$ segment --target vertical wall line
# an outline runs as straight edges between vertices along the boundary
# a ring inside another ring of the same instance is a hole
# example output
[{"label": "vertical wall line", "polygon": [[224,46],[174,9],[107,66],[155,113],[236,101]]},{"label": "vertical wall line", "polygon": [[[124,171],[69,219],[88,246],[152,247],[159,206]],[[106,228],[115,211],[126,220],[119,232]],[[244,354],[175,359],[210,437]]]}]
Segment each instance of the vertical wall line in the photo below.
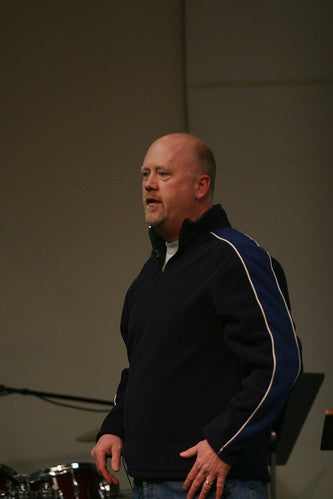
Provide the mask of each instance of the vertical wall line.
[{"label": "vertical wall line", "polygon": [[188,106],[188,102],[187,79],[187,40],[186,19],[187,21],[186,12],[186,0],[182,0],[181,5],[181,26],[182,48],[182,63],[183,85],[183,99],[184,121],[184,128],[186,132],[189,132],[189,125]]}]

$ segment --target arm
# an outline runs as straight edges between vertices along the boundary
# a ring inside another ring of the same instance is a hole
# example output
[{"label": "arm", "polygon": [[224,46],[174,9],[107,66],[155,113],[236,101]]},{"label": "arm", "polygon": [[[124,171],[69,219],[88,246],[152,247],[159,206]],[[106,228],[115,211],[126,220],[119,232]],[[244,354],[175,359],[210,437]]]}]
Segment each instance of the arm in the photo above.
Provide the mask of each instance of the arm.
[{"label": "arm", "polygon": [[231,245],[235,253],[228,268],[215,283],[214,290],[216,312],[224,319],[223,339],[229,351],[237,357],[242,370],[240,389],[230,401],[226,411],[208,424],[205,428],[205,437],[222,459],[232,464],[237,461],[238,457],[261,432],[269,428],[280,412],[300,372],[301,362],[299,349],[292,319],[272,266],[271,258],[262,248],[245,238],[239,242],[237,247]]},{"label": "arm", "polygon": [[128,374],[128,369],[124,369],[122,373],[121,380],[116,394],[114,406],[103,422],[101,429],[97,436],[97,442],[91,452],[92,457],[95,461],[97,469],[108,482],[118,483],[117,479],[107,470],[107,459],[111,456],[111,467],[113,471],[119,471],[120,467],[120,459],[122,451],[124,436],[123,421],[123,406]]},{"label": "arm", "polygon": [[217,488],[216,497],[221,497],[225,478],[232,465],[252,441],[273,422],[280,411],[298,375],[300,367],[300,355],[290,315],[273,270],[269,256],[254,243],[250,244],[250,254],[240,251],[230,244],[234,251],[229,260],[227,267],[223,267],[213,286],[213,293],[216,312],[222,319],[224,344],[239,361],[243,373],[240,390],[230,401],[227,410],[205,426],[204,432],[206,439],[181,454],[184,458],[196,456],[196,461],[183,485],[189,490],[188,498],[194,497],[195,492],[202,486],[200,498],[206,497],[209,490],[210,483],[216,479]]},{"label": "arm", "polygon": [[123,416],[123,410],[126,387],[127,383],[128,373],[128,368],[122,371],[121,378],[116,394],[114,401],[114,406],[106,417],[103,422],[100,430],[97,436],[97,441],[103,434],[114,434],[118,436],[124,441]]}]

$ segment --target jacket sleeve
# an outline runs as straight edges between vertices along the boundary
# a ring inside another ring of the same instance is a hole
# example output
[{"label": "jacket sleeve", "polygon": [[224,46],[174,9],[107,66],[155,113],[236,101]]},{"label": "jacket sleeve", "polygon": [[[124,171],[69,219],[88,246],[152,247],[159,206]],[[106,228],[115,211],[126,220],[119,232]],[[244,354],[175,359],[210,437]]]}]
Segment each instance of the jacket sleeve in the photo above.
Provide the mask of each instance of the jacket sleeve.
[{"label": "jacket sleeve", "polygon": [[299,374],[301,366],[300,354],[292,319],[286,302],[273,269],[270,256],[251,239],[241,233],[232,233],[221,236],[221,243],[229,245],[228,265],[224,265],[213,286],[213,295],[216,310],[221,319],[224,343],[230,354],[235,356],[240,367],[241,375],[239,390],[230,400],[226,411],[209,423],[204,429],[207,440],[220,456],[224,460],[232,465],[236,462],[246,448],[265,430],[269,428],[280,412]]},{"label": "jacket sleeve", "polygon": [[96,442],[103,434],[113,434],[118,436],[124,441],[123,414],[123,407],[128,375],[128,367],[122,371],[121,378],[116,394],[113,407],[109,413],[106,417],[103,422],[100,430],[96,438]]},{"label": "jacket sleeve", "polygon": [[[122,372],[120,382],[118,386],[114,400],[114,406],[104,420],[97,436],[97,440],[104,434],[113,434],[119,436],[124,442],[125,438],[125,434],[123,422],[123,418],[125,397],[129,372],[129,368],[125,368]],[[130,288],[126,295],[122,312],[120,328],[122,336],[128,351],[130,346],[127,343],[127,322],[130,292],[131,288]]]}]

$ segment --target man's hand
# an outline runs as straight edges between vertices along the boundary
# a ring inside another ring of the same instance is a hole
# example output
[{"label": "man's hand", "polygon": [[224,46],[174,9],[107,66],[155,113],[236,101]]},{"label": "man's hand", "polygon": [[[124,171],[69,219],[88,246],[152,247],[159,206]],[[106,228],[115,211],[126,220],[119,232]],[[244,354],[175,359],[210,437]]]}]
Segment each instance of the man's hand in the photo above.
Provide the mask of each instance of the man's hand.
[{"label": "man's hand", "polygon": [[119,484],[118,480],[108,471],[107,466],[107,459],[111,456],[111,467],[113,471],[117,472],[120,468],[120,459],[123,445],[123,441],[118,436],[111,434],[103,434],[99,439],[94,448],[92,449],[91,454],[95,462],[98,471],[110,484],[113,483],[117,485]]},{"label": "man's hand", "polygon": [[207,440],[203,440],[196,445],[180,453],[180,456],[186,458],[191,458],[196,456],[196,460],[185,480],[183,489],[188,490],[187,499],[193,499],[201,487],[199,499],[204,499],[210,491],[212,485],[216,480],[216,499],[222,498],[225,479],[230,469],[230,465],[221,459],[213,449],[212,449]]}]

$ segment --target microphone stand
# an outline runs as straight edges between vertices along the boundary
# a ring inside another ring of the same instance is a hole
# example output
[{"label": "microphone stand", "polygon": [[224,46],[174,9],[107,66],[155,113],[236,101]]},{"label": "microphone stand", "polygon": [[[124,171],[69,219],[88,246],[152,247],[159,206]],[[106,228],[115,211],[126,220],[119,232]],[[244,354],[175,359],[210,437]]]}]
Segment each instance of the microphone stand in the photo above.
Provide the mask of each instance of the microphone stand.
[{"label": "microphone stand", "polygon": [[23,395],[28,395],[35,396],[41,398],[48,398],[68,400],[73,401],[86,403],[99,404],[113,406],[114,404],[113,402],[106,400],[92,398],[82,397],[67,395],[56,393],[52,393],[40,391],[30,390],[26,388],[20,388],[22,389],[17,388],[7,387],[4,385],[0,385],[0,395],[6,395],[16,393]]}]

